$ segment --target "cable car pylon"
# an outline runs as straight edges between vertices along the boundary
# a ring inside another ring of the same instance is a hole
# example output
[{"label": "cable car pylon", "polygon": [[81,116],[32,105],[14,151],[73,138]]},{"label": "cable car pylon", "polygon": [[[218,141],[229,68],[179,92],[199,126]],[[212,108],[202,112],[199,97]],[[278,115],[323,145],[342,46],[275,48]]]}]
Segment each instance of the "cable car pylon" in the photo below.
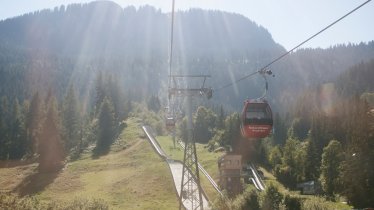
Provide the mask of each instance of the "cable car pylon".
[{"label": "cable car pylon", "polygon": [[[198,97],[205,96],[209,99],[211,98],[213,93],[212,88],[206,88],[205,85],[206,79],[211,75],[172,75],[173,45],[174,23],[174,14],[175,0],[172,0],[171,25],[170,43],[169,72],[168,97],[169,110],[170,108],[172,97],[181,97],[185,99],[185,110],[187,114],[187,126],[188,136],[185,142],[182,175],[181,185],[179,199],[179,210],[186,208],[194,210],[198,209],[203,210],[204,204],[203,206],[202,189],[200,183],[198,160],[196,152],[195,140],[193,131],[192,110],[192,97]],[[186,79],[188,84],[188,80],[193,79],[203,79],[202,86],[193,89],[190,85],[182,86],[176,81],[179,79]],[[166,118],[166,123],[173,127],[173,140],[175,146],[175,123],[176,117],[175,112],[175,108],[173,105],[171,112],[173,117]]]},{"label": "cable car pylon", "polygon": [[180,210],[184,208],[183,206],[189,205],[189,209],[196,209],[203,210],[202,187],[201,189],[198,162],[198,157],[197,157],[193,126],[192,113],[192,98],[204,96],[208,98],[208,99],[212,97],[212,89],[204,87],[206,79],[211,76],[207,75],[172,75],[173,80],[182,79],[188,80],[192,78],[200,78],[204,80],[202,86],[197,88],[187,87],[180,87],[174,86],[169,88],[169,97],[183,97],[185,100],[185,110],[187,117],[187,138],[185,141],[184,155],[183,162],[182,178],[179,199],[179,208]]}]

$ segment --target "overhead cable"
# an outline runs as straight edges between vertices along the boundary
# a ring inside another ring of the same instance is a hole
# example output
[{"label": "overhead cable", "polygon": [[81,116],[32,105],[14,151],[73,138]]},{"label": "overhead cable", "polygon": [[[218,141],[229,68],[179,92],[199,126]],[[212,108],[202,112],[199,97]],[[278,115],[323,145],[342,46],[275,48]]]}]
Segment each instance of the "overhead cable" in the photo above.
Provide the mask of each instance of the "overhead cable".
[{"label": "overhead cable", "polygon": [[237,83],[254,75],[263,71],[273,64],[289,54],[296,49],[303,45],[307,42],[314,38],[323,32],[337,23],[357,10],[365,5],[371,1],[372,0],[368,0],[366,1],[349,12],[335,21],[330,24],[324,28],[307,39],[296,46],[290,50],[284,53],[272,61],[261,68],[261,69],[254,72],[250,74],[240,78],[236,80],[235,81],[221,87],[214,89],[214,91],[218,91],[225,88],[229,87]]},{"label": "overhead cable", "polygon": [[[171,26],[170,43],[170,47],[169,64],[169,76],[172,75],[172,66],[173,50],[173,45],[174,29],[174,12],[175,4],[175,0],[172,0],[172,4],[171,21]],[[171,76],[169,79],[169,88],[170,88],[172,80]]]}]

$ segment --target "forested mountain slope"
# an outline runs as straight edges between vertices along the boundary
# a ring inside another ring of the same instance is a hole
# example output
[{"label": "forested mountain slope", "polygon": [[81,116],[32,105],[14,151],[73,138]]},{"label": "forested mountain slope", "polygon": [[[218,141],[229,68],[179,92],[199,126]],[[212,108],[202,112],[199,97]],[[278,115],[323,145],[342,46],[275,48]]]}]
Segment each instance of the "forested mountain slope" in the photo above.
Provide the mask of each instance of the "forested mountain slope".
[{"label": "forested mountain slope", "polygon": [[366,92],[369,93],[374,93],[374,81],[373,83],[374,75],[374,58],[368,62],[361,62],[353,66],[347,71],[342,73],[337,79],[335,83],[337,89],[342,95],[346,96],[355,95],[355,94],[360,95]]},{"label": "forested mountain slope", "polygon": [[[92,97],[93,81],[98,71],[104,71],[115,76],[124,90],[136,92],[127,94],[139,101],[153,93],[165,97],[168,69],[170,29],[170,14],[166,14],[150,6],[122,8],[111,2],[94,2],[87,4],[75,4],[49,10],[44,10],[5,20],[0,22],[0,73],[1,77],[0,94],[15,97],[20,99],[29,98],[37,90],[44,92],[50,87],[60,96],[64,95],[69,84],[74,84],[79,90],[79,95],[89,102]],[[216,89],[258,69],[286,51],[280,44],[275,43],[268,31],[242,15],[217,11],[208,11],[197,9],[176,12],[174,36],[174,49],[173,72],[187,74],[200,73],[213,75],[208,84]],[[307,87],[331,80],[354,64],[374,57],[374,42],[364,44],[335,46],[328,49],[305,49],[299,50],[270,67],[277,77],[268,80],[270,84],[269,101],[275,105],[275,110],[284,110],[297,94]],[[214,93],[214,103],[225,104],[230,108],[238,109],[246,97],[256,97],[262,94],[264,84],[261,77],[256,76]]]}]

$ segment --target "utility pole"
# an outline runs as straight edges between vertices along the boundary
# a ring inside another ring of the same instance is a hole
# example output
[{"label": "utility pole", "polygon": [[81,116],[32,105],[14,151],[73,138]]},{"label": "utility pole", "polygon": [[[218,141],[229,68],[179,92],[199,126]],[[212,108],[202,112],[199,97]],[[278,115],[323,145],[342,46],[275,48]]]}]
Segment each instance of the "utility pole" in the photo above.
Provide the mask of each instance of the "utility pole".
[{"label": "utility pole", "polygon": [[188,137],[185,143],[182,176],[181,189],[179,197],[179,203],[180,201],[179,210],[186,208],[194,210],[203,210],[203,206],[202,191],[200,183],[199,171],[198,164],[198,160],[196,152],[195,140],[194,135],[192,113],[192,101],[193,97],[197,97],[206,96],[208,99],[212,97],[212,88],[204,88],[206,78],[211,77],[208,75],[175,75],[171,76],[174,81],[178,78],[198,78],[203,79],[203,84],[198,88],[185,87],[185,88],[176,87],[176,82],[175,87],[169,88],[169,95],[174,96],[185,97],[185,109],[187,116],[187,125]]}]

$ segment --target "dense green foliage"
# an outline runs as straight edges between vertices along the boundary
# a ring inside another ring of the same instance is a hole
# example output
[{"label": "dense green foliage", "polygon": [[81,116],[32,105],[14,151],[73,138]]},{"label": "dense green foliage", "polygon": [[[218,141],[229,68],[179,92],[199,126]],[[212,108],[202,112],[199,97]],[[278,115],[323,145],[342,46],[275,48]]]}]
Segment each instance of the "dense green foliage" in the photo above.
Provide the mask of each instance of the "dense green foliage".
[{"label": "dense green foliage", "polygon": [[[268,158],[277,179],[291,189],[296,189],[296,183],[321,180],[323,194],[330,199],[336,199],[336,195],[345,196],[351,205],[361,208],[373,205],[371,197],[373,196],[372,185],[374,179],[372,166],[374,150],[373,140],[374,132],[373,128],[374,120],[372,108],[365,100],[370,99],[370,92],[374,90],[371,83],[364,82],[373,74],[366,69],[372,67],[373,62],[358,64],[338,79],[335,84],[340,87],[335,89],[333,84],[322,85],[317,89],[308,91],[299,99],[292,112],[293,120],[289,125],[288,139],[284,147],[268,148]],[[348,81],[349,75],[353,76],[360,73],[359,79],[344,83],[341,81]],[[351,85],[358,83],[355,89]],[[362,98],[354,94],[363,94]],[[274,145],[278,144],[274,138]],[[355,90],[350,92],[346,90]]]},{"label": "dense green foliage", "polygon": [[[275,133],[258,147],[256,145],[257,157],[250,160],[260,163],[268,164],[279,181],[291,190],[295,190],[298,183],[310,181],[315,181],[316,193],[322,194],[332,201],[344,195],[350,205],[357,207],[373,206],[371,199],[372,195],[372,185],[374,180],[372,164],[374,147],[373,142],[374,130],[374,116],[372,107],[365,101],[371,94],[362,94],[366,97],[348,96],[334,92],[334,85],[330,83],[313,90],[309,90],[300,98],[285,122],[280,115],[276,115],[274,126]],[[198,107],[194,118],[201,129],[196,129],[196,134],[209,139],[208,149],[212,151],[219,147],[235,147],[235,142],[240,141],[239,120],[237,113],[226,116],[223,126],[218,126],[218,113],[210,115],[205,114],[211,112],[204,108]],[[288,196],[284,204],[296,206],[295,209],[300,209],[301,203]],[[262,160],[261,155],[266,155],[266,160]],[[214,131],[214,136],[208,135],[212,130]],[[180,127],[182,134],[184,126]],[[240,152],[234,148],[234,152]]]},{"label": "dense green foliage", "polygon": [[269,187],[268,185],[263,195],[262,206],[263,209],[271,209],[278,210],[282,207],[280,206],[281,204],[283,199],[283,195],[279,192],[278,188],[273,185],[270,185]]},{"label": "dense green foliage", "polygon": [[278,188],[271,184],[266,191],[260,192],[253,189],[249,187],[243,193],[239,195],[234,199],[230,199],[224,193],[224,196],[217,198],[213,204],[213,208],[219,210],[250,210],[254,209],[263,210],[271,210],[275,209],[288,210],[299,210],[303,209],[308,210],[317,210],[342,209],[346,209],[346,206],[341,206],[335,203],[327,201],[323,198],[319,197],[304,197],[299,195],[287,193],[280,192]]},{"label": "dense green foliage", "polygon": [[[50,89],[44,99],[37,91],[31,99],[31,103],[27,100],[23,101],[23,106],[20,106],[18,100],[14,98],[12,106],[9,103],[7,96],[3,96],[1,100],[0,121],[1,142],[0,159],[5,160],[14,160],[25,158],[36,157],[39,161],[39,168],[43,171],[51,171],[58,170],[64,163],[65,158],[68,154],[73,159],[79,156],[83,149],[92,143],[98,142],[95,152],[99,153],[107,151],[115,139],[121,127],[120,122],[127,116],[130,110],[129,103],[124,100],[124,96],[118,88],[118,83],[109,76],[99,73],[95,90],[96,94],[95,100],[90,98],[91,104],[83,104],[76,96],[73,85],[69,87],[65,96],[60,103],[56,98],[54,92]],[[88,109],[84,111],[86,105]],[[87,111],[92,109],[92,113]],[[102,101],[99,97],[103,97]]]},{"label": "dense green foliage", "polygon": [[213,136],[214,134],[214,130],[212,130],[216,127],[217,115],[213,113],[213,111],[204,107],[198,107],[198,108],[195,115],[194,124],[194,134],[197,142],[203,143],[207,143]]},{"label": "dense green foliage", "polygon": [[341,167],[341,163],[344,159],[341,143],[335,140],[332,140],[323,150],[321,165],[321,181],[322,187],[327,196],[333,197],[335,193],[340,191],[341,189],[340,175]]},{"label": "dense green foliage", "polygon": [[29,148],[28,147],[27,136],[25,124],[25,119],[23,114],[24,112],[18,101],[19,100],[15,100],[13,105],[11,107],[6,96],[1,98],[0,119],[0,159],[19,159],[23,157],[26,153]]},{"label": "dense green foliage", "polygon": [[374,59],[369,60],[371,61],[365,62],[361,62],[349,68],[349,70],[341,74],[338,79],[336,83],[337,87],[337,91],[342,95],[346,96],[365,93],[370,93],[374,92],[374,85],[372,81],[374,77],[374,70],[373,72],[374,64]]}]

